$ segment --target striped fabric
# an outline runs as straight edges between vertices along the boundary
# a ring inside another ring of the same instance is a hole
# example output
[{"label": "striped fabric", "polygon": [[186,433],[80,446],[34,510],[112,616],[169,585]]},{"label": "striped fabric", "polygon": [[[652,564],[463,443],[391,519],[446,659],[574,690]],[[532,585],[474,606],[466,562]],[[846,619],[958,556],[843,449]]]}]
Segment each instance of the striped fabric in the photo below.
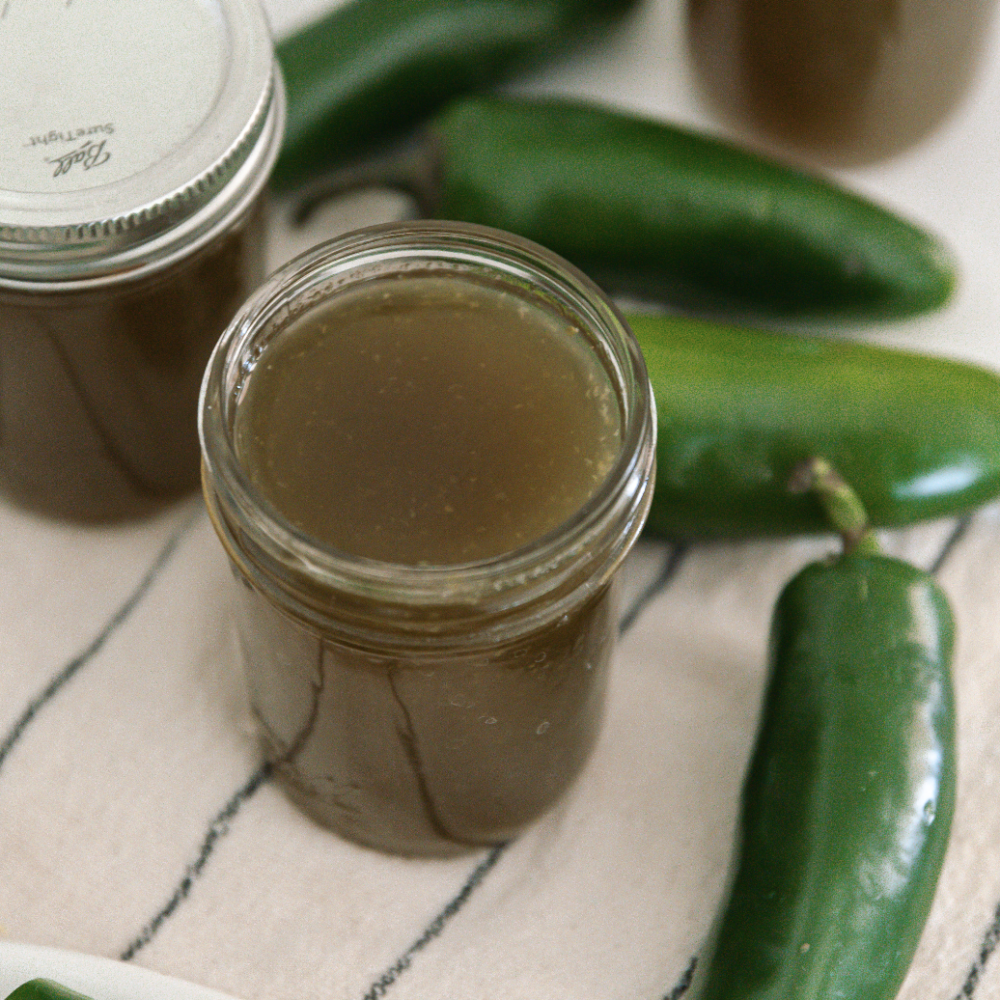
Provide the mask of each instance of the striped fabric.
[{"label": "striped fabric", "polygon": [[[680,547],[644,540],[628,564],[619,649],[603,737],[583,778],[555,811],[508,846],[442,862],[393,858],[345,843],[302,816],[273,785],[258,753],[229,627],[228,570],[200,503],[191,501],[138,528],[83,531],[0,510],[0,595],[3,623],[0,668],[0,918],[4,938],[119,958],[252,1000],[336,998],[676,998],[684,994],[698,948],[722,889],[742,775],[757,719],[769,610],[781,584],[801,565],[831,549],[831,540]],[[960,794],[954,833],[939,895],[903,998],[1000,997],[1000,963],[989,962],[1000,930],[1000,800],[996,792],[1000,690],[994,681],[1000,645],[989,602],[974,595],[1000,593],[1000,523],[993,509],[966,523],[942,523],[885,536],[889,550],[935,570],[956,604],[960,633],[956,680],[960,702]]]}]

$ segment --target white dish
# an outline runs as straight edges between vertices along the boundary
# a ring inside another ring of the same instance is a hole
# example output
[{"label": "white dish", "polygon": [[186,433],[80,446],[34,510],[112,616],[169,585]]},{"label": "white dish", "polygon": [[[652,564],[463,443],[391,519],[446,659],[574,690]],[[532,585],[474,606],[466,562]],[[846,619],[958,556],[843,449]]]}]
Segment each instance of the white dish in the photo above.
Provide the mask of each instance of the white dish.
[{"label": "white dish", "polygon": [[19,986],[35,978],[50,979],[96,1000],[234,1000],[226,994],[167,976],[124,962],[49,947],[0,942],[0,1000],[4,999]]}]

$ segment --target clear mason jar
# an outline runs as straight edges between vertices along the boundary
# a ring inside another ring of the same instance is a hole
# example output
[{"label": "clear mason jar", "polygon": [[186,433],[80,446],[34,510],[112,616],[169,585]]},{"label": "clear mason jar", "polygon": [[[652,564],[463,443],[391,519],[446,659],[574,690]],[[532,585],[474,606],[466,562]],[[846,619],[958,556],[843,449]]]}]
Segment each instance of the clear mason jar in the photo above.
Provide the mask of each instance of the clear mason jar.
[{"label": "clear mason jar", "polygon": [[[582,770],[599,732],[608,668],[616,636],[616,573],[643,526],[651,497],[655,456],[655,410],[644,362],[632,334],[600,290],[570,265],[534,244],[493,230],[458,224],[408,223],[365,229],[314,249],[277,272],[246,304],[219,342],[205,374],[200,411],[204,490],[212,521],[229,557],[240,595],[237,627],[253,706],[269,760],[287,794],[313,817],[349,839],[388,851],[414,855],[445,855],[508,839],[552,805]],[[301,318],[373,282],[429,275],[448,284],[482,280],[567,323],[611,387],[621,435],[609,470],[580,509],[543,535],[493,557],[454,564],[402,563],[353,555],[319,541],[292,524],[254,485],[235,432],[254,377]]]},{"label": "clear mason jar", "polygon": [[693,58],[708,96],[737,122],[747,123],[774,140],[839,165],[859,164],[894,155],[925,137],[956,108],[980,68],[985,41],[996,8],[995,0],[687,0],[687,27]]},{"label": "clear mason jar", "polygon": [[264,189],[282,138],[284,96],[268,27],[258,0],[158,0],[154,4],[90,0],[86,3],[6,3],[0,23],[0,141],[4,149],[0,179],[0,491],[21,506],[72,520],[109,520],[140,515],[199,487],[197,399],[209,352],[241,303],[265,277]]}]

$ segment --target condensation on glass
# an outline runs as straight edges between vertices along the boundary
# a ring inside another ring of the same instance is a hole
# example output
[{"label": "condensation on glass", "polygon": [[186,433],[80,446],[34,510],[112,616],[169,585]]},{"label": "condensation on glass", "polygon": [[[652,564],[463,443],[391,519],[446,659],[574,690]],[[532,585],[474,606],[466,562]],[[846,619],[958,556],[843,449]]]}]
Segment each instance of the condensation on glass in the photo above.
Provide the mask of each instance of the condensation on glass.
[{"label": "condensation on glass", "polygon": [[687,0],[687,26],[693,58],[707,95],[737,122],[747,122],[769,137],[838,164],[860,164],[892,155],[916,143],[936,127],[956,108],[978,71],[996,0]]},{"label": "condensation on glass", "polygon": [[346,837],[380,849],[412,855],[445,855],[507,840],[553,805],[581,771],[598,736],[616,627],[616,573],[644,523],[652,493],[656,415],[644,363],[628,327],[592,283],[560,259],[518,238],[468,225],[407,223],[361,231],[315,249],[271,278],[232,321],[206,371],[200,414],[206,501],[233,568],[239,594],[237,627],[252,701],[269,758],[285,791],[314,818]]},{"label": "condensation on glass", "polygon": [[0,492],[19,505],[53,516],[81,521],[106,521],[144,514],[198,486],[197,401],[201,378],[211,349],[241,303],[265,277],[263,190],[280,142],[284,116],[282,87],[267,23],[256,0],[158,0],[153,4],[98,0],[70,4],[11,0],[0,7],[0,295]]}]

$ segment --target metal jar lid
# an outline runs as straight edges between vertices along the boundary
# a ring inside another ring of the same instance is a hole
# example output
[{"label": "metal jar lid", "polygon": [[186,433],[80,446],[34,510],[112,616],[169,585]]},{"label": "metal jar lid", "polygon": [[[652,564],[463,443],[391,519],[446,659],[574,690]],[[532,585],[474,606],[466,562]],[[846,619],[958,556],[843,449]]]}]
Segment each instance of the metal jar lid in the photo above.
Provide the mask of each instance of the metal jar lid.
[{"label": "metal jar lid", "polygon": [[244,207],[265,182],[280,143],[284,112],[283,93],[267,23],[257,0],[0,0],[0,284],[72,283],[160,265],[202,243]]}]

